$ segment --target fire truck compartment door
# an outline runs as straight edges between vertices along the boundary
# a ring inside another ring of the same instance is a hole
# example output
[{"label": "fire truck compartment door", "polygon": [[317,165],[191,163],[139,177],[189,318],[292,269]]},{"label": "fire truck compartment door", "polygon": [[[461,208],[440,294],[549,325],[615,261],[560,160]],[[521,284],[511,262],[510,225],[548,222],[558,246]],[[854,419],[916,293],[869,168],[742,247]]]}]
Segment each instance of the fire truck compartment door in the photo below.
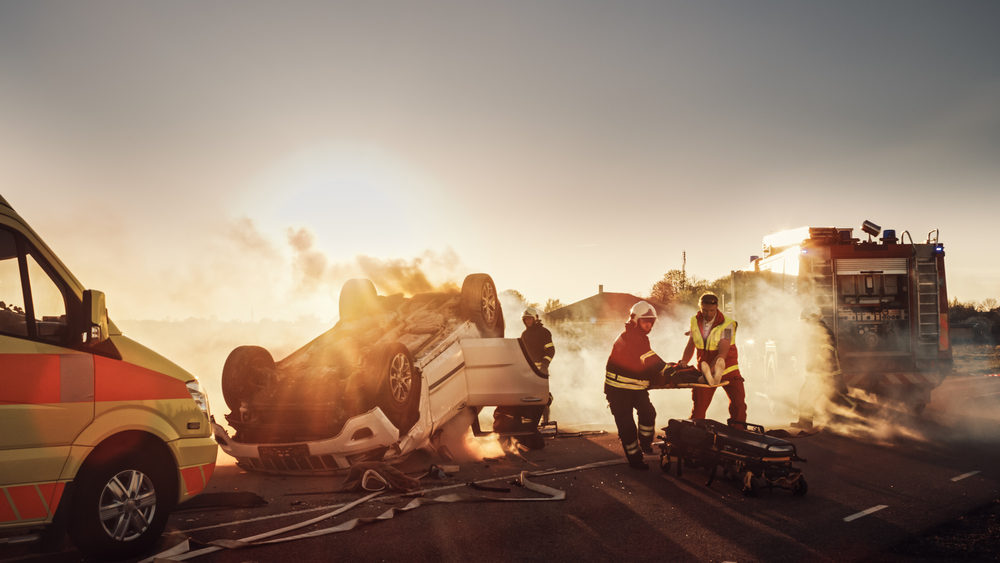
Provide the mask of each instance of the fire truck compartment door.
[{"label": "fire truck compartment door", "polygon": [[907,258],[864,258],[862,259],[837,259],[835,266],[837,275],[856,275],[864,273],[901,274],[907,274]]},{"label": "fire truck compartment door", "polygon": [[549,392],[548,379],[538,374],[517,339],[489,338],[461,340],[466,367],[470,406],[518,406],[546,404]]}]

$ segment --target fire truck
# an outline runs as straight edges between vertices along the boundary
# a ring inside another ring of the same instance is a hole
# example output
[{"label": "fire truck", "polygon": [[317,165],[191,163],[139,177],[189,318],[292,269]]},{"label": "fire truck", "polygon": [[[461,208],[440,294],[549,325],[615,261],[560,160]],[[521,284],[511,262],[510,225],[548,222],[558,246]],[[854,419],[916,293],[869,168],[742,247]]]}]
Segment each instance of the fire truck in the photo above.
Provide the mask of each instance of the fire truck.
[{"label": "fire truck", "polygon": [[[751,327],[764,310],[778,306],[773,298],[760,300],[763,290],[777,290],[779,295],[796,295],[790,302],[821,317],[833,333],[846,385],[886,398],[902,401],[919,413],[930,399],[930,393],[953,368],[947,317],[948,309],[943,244],[938,241],[938,230],[930,231],[923,242],[914,242],[908,231],[900,234],[864,220],[859,238],[852,228],[803,227],[764,236],[761,256],[752,256],[749,267],[732,272],[730,306],[744,327]],[[782,340],[788,340],[788,327],[771,326],[752,356],[747,358],[751,378],[755,370],[768,383],[801,368],[804,361],[782,350]]]}]

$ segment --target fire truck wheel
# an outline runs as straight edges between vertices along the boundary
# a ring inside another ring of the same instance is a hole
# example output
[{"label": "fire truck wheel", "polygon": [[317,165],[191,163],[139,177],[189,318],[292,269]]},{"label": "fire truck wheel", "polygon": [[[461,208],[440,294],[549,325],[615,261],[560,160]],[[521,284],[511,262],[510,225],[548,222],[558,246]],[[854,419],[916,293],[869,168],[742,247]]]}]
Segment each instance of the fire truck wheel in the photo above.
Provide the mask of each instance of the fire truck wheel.
[{"label": "fire truck wheel", "polygon": [[369,279],[357,278],[347,280],[342,287],[339,298],[339,319],[347,321],[357,319],[378,310],[379,305],[377,292],[373,283]]},{"label": "fire truck wheel", "polygon": [[803,496],[807,493],[808,489],[808,485],[804,477],[800,476],[793,487],[792,494],[795,496]]},{"label": "fire truck wheel", "polygon": [[230,353],[225,362],[221,379],[221,386],[225,402],[230,409],[235,412],[239,410],[242,401],[249,400],[254,394],[272,383],[275,369],[275,363],[270,353],[264,348],[257,346],[239,346]]},{"label": "fire truck wheel", "polygon": [[421,389],[421,374],[414,364],[412,355],[403,343],[395,342],[384,347],[380,352],[378,364],[378,390],[376,396],[376,403],[387,417],[399,430],[401,436],[413,426],[419,417],[419,400]]},{"label": "fire truck wheel", "polygon": [[678,456],[677,458],[676,469],[676,476],[678,477],[682,477],[683,473],[683,466],[684,462],[682,457]]},{"label": "fire truck wheel", "polygon": [[69,529],[70,538],[83,554],[99,558],[116,559],[131,557],[145,552],[158,540],[166,525],[169,512],[173,508],[177,494],[177,482],[173,461],[165,458],[162,452],[128,451],[117,454],[106,448],[98,448],[78,475],[72,507],[72,517]]},{"label": "fire truck wheel", "polygon": [[495,285],[491,277],[485,273],[469,274],[464,280],[461,293],[461,307],[462,315],[475,323],[484,337],[503,337],[505,328],[502,310]]}]

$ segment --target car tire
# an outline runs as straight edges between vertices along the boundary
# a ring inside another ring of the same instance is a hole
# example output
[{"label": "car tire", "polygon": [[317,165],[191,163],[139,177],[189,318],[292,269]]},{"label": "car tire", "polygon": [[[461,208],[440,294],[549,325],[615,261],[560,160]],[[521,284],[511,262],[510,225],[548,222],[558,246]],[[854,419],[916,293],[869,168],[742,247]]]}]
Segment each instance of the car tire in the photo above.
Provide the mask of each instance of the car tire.
[{"label": "car tire", "polygon": [[347,280],[342,287],[339,298],[339,310],[340,320],[347,321],[358,319],[378,311],[379,307],[378,295],[374,285],[369,279],[358,278]]},{"label": "car tire", "polygon": [[149,455],[149,451],[112,454],[107,448],[95,450],[94,459],[87,462],[77,477],[72,503],[72,515],[69,531],[70,537],[81,552],[88,556],[104,559],[123,559],[147,552],[161,536],[177,498],[177,481],[173,460],[165,459],[165,454]]},{"label": "car tire", "polygon": [[496,286],[489,274],[469,274],[464,280],[461,293],[461,312],[464,317],[472,321],[484,337],[503,337],[505,328],[502,309],[497,293]]},{"label": "car tire", "polygon": [[387,417],[399,430],[401,437],[415,424],[419,417],[419,402],[421,390],[421,374],[414,364],[412,355],[405,345],[398,342],[385,346],[379,353],[378,370],[378,383],[376,395],[376,403]]},{"label": "car tire", "polygon": [[221,379],[221,386],[225,403],[233,412],[238,411],[243,401],[248,401],[260,390],[268,386],[273,382],[275,370],[275,363],[270,353],[261,346],[241,346],[236,348],[230,353],[225,362]]}]

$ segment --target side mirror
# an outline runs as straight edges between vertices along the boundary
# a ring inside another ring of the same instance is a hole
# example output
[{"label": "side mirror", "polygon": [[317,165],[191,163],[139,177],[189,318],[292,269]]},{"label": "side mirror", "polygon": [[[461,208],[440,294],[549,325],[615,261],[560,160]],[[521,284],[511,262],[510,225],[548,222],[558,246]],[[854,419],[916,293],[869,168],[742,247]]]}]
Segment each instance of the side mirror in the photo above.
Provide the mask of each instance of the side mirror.
[{"label": "side mirror", "polygon": [[85,331],[81,334],[82,343],[90,345],[97,345],[105,341],[109,338],[108,329],[108,317],[105,302],[105,293],[95,290],[85,290],[83,294],[83,316],[85,324]]}]

